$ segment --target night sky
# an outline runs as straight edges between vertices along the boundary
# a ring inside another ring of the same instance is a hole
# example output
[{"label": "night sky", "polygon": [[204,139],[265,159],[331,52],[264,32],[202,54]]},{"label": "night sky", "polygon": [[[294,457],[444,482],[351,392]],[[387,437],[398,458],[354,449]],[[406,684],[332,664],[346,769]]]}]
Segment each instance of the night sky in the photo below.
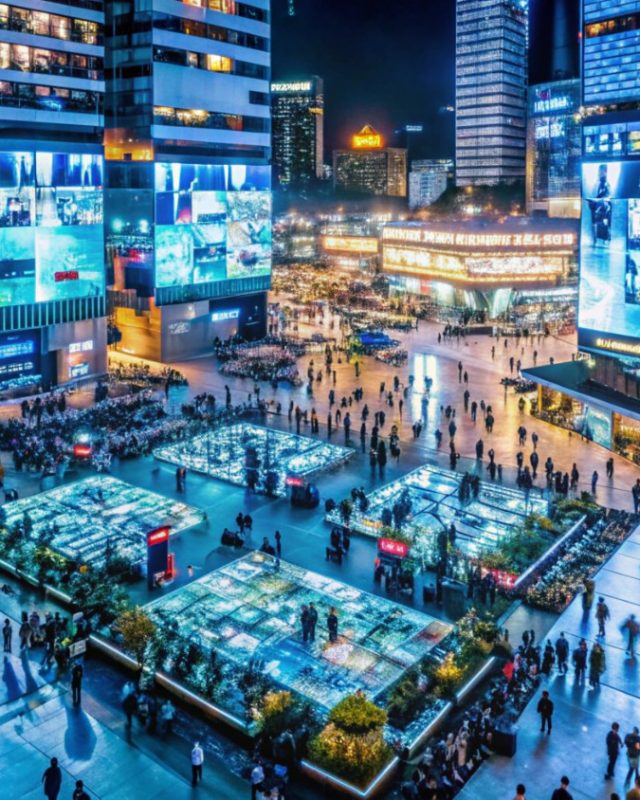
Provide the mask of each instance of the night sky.
[{"label": "night sky", "polygon": [[329,161],[331,148],[348,145],[350,134],[369,121],[389,138],[395,129],[406,123],[424,124],[424,135],[412,145],[411,157],[445,157],[453,155],[453,114],[439,114],[439,108],[454,103],[455,17],[455,0],[294,0],[296,15],[290,18],[287,13],[288,0],[272,0],[273,78],[279,81],[318,73],[325,81],[325,159]]}]

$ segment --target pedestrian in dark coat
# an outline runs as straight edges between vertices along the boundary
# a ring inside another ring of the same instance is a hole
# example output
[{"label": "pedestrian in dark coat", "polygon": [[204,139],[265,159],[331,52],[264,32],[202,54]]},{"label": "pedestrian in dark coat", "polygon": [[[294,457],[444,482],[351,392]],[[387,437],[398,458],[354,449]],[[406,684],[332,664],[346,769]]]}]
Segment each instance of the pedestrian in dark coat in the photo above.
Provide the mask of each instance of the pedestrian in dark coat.
[{"label": "pedestrian in dark coat", "polygon": [[554,709],[553,701],[550,698],[548,691],[544,690],[540,699],[537,705],[537,711],[540,715],[541,719],[541,727],[540,731],[543,732],[547,726],[547,734],[550,735],[552,727],[552,717]]},{"label": "pedestrian in dark coat", "polygon": [[62,779],[62,774],[58,765],[58,761],[55,757],[50,760],[50,766],[43,772],[42,781],[44,785],[44,793],[48,800],[56,800],[60,791]]},{"label": "pedestrian in dark coat", "polygon": [[622,739],[619,734],[619,724],[614,721],[606,737],[606,745],[608,760],[607,769],[604,778],[609,779],[613,777],[615,766],[620,750],[623,745]]}]

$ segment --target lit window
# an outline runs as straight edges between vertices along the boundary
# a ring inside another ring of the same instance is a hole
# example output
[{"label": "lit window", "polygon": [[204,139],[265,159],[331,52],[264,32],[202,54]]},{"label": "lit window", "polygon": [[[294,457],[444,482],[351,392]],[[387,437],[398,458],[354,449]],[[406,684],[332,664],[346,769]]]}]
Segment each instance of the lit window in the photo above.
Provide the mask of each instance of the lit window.
[{"label": "lit window", "polygon": [[228,58],[228,57],[211,54],[207,54],[206,61],[206,67],[209,71],[222,72],[228,73],[232,71],[232,59]]}]

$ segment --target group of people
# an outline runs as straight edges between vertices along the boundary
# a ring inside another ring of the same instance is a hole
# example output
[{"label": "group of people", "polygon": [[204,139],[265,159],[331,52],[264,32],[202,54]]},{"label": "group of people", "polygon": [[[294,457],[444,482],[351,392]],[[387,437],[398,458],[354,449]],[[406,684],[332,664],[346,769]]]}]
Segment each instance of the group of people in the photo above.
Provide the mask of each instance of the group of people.
[{"label": "group of people", "polygon": [[121,703],[126,719],[127,728],[131,730],[134,714],[138,718],[141,728],[151,734],[157,733],[159,722],[161,732],[167,734],[172,732],[176,714],[176,708],[168,697],[161,702],[152,689],[143,690],[131,681],[127,681],[124,685],[121,692]]}]

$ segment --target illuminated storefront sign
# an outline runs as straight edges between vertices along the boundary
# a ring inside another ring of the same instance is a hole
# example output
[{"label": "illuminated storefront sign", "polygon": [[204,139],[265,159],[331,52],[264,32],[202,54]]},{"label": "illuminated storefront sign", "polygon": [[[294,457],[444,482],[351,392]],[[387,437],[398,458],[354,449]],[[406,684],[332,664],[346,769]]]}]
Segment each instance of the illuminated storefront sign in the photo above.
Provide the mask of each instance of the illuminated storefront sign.
[{"label": "illuminated storefront sign", "polygon": [[379,149],[383,147],[383,141],[382,136],[369,125],[365,125],[360,131],[352,136],[352,149]]},{"label": "illuminated storefront sign", "polygon": [[324,251],[334,251],[360,253],[378,254],[378,239],[374,237],[334,236],[324,236],[322,240],[322,246]]},{"label": "illuminated storefront sign", "polygon": [[312,83],[309,81],[299,81],[297,82],[275,82],[271,84],[271,91],[274,93],[309,92],[312,88]]},{"label": "illuminated storefront sign", "polygon": [[69,354],[73,354],[83,352],[91,352],[94,348],[94,344],[93,340],[86,340],[81,342],[76,342],[69,344],[68,350]]},{"label": "illuminated storefront sign", "polygon": [[544,249],[555,248],[576,248],[576,234],[572,232],[563,232],[483,233],[471,233],[451,231],[435,230],[421,227],[405,228],[391,226],[383,228],[383,240],[422,244],[446,245],[451,247],[478,248],[524,248],[528,247]]},{"label": "illuminated storefront sign", "polygon": [[238,319],[240,315],[240,309],[230,309],[214,312],[211,315],[211,322],[218,322]]},{"label": "illuminated storefront sign", "polygon": [[538,113],[542,114],[559,111],[566,110],[573,106],[572,98],[565,95],[558,96],[554,96],[542,97],[534,102],[534,113]]},{"label": "illuminated storefront sign", "polygon": [[514,284],[519,281],[524,283],[551,282],[564,273],[563,256],[529,255],[489,255],[485,257],[459,256],[434,253],[423,249],[385,245],[383,251],[383,271],[398,273],[418,274],[425,277],[446,279],[464,283]]},{"label": "illuminated storefront sign", "polygon": [[387,538],[380,538],[378,541],[378,550],[382,553],[402,558],[406,557],[409,552],[409,546],[408,544]]}]

